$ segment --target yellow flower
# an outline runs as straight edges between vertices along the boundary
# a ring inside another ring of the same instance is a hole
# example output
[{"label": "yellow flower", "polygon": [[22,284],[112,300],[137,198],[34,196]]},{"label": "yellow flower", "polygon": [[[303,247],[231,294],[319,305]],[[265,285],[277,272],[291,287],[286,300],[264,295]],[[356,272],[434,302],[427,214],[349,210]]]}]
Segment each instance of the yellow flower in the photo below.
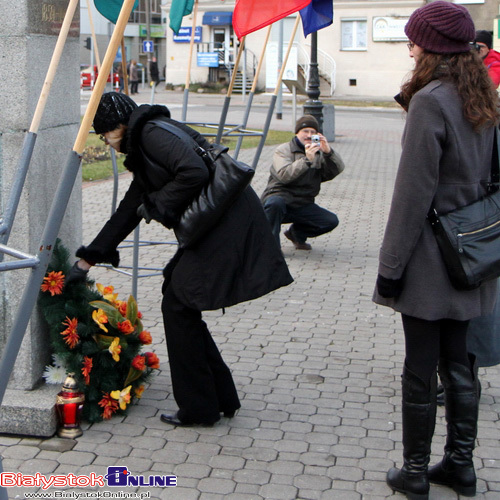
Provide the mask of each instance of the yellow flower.
[{"label": "yellow flower", "polygon": [[99,327],[107,333],[108,329],[104,326],[104,323],[108,323],[108,318],[107,316],[102,309],[97,309],[99,310],[94,310],[92,313],[92,317],[95,322],[99,325]]},{"label": "yellow flower", "polygon": [[114,399],[119,401],[119,405],[121,410],[125,410],[131,399],[130,391],[133,385],[129,385],[129,386],[120,392],[119,390],[113,391],[109,395]]},{"label": "yellow flower", "polygon": [[116,305],[118,294],[119,293],[113,293],[114,291],[114,287],[112,286],[105,286],[97,282],[96,286],[98,290],[101,294],[105,300],[109,301],[111,303]]},{"label": "yellow flower", "polygon": [[122,347],[119,343],[120,340],[119,337],[115,337],[110,346],[108,350],[111,354],[114,360],[117,362],[120,360],[120,355]]}]

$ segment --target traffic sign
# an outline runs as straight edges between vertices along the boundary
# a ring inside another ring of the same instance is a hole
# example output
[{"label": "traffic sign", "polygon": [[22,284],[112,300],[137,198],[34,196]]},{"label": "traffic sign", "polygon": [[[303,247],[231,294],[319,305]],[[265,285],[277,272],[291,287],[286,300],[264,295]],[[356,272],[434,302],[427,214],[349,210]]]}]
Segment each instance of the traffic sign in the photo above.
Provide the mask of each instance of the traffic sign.
[{"label": "traffic sign", "polygon": [[154,42],[150,40],[144,40],[143,43],[143,52],[146,53],[152,53],[154,48]]}]

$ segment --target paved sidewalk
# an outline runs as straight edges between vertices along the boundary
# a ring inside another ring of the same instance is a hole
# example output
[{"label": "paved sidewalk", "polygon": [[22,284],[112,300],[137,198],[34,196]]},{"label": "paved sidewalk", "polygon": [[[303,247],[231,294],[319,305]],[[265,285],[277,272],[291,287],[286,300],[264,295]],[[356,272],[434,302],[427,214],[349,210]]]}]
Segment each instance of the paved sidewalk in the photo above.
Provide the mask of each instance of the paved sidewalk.
[{"label": "paved sidewalk", "polygon": [[[227,363],[231,366],[243,406],[236,418],[222,420],[212,428],[172,428],[158,420],[161,412],[177,409],[172,394],[160,309],[161,276],[139,279],[138,304],[154,340],[153,348],[162,363],[139,403],[131,408],[127,417],[84,426],[84,434],[76,440],[26,438],[0,435],[0,450],[5,471],[51,474],[106,474],[108,466],[125,465],[133,475],[178,475],[177,488],[131,488],[123,490],[150,494],[152,498],[174,500],[343,500],[405,498],[392,492],[385,484],[385,472],[395,464],[401,465],[400,377],[404,351],[400,318],[389,309],[376,306],[371,301],[377,266],[377,255],[390,202],[400,149],[400,137],[404,122],[399,113],[338,112],[336,148],[346,161],[346,172],[324,186],[317,203],[338,213],[341,225],[331,233],[312,240],[312,252],[297,251],[285,240],[282,248],[296,282],[261,299],[204,315]],[[497,367],[479,370],[484,391],[481,399],[478,444],[475,455],[478,477],[478,499],[500,499],[500,371]],[[84,240],[87,244],[109,215],[112,182],[106,181],[83,186]],[[174,245],[146,246],[140,251],[140,265],[161,268],[175,251]],[[95,267],[91,276],[99,282],[114,285],[122,298],[130,293],[130,278],[112,271]],[[174,241],[173,235],[156,223],[141,226],[141,240]],[[439,409],[431,463],[440,460],[445,436],[444,410]],[[253,186],[260,195],[265,185],[272,149],[265,147]],[[456,499],[458,495],[445,487],[432,486],[430,500]],[[37,488],[9,488],[9,498],[20,498]],[[126,188],[131,176],[120,175],[120,192]],[[131,250],[123,250],[122,263],[131,264]],[[252,151],[241,152],[240,159],[251,160]]]}]

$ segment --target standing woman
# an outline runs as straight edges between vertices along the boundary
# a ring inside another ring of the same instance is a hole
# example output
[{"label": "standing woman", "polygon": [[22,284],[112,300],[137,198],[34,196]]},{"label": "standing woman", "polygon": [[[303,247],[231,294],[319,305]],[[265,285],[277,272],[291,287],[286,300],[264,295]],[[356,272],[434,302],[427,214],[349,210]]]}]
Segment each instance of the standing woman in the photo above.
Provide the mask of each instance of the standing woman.
[{"label": "standing woman", "polygon": [[[495,126],[498,122],[497,97],[481,59],[469,44],[475,37],[474,23],[464,6],[436,0],[414,11],[405,27],[411,57],[415,58],[415,69],[397,97],[408,114],[402,141],[402,152],[388,221],[379,258],[379,271],[374,301],[401,313],[405,338],[406,355],[402,378],[403,465],[400,469],[392,468],[387,474],[387,483],[392,489],[406,494],[409,499],[428,499],[429,481],[449,486],[462,495],[473,496],[476,490],[476,479],[472,458],[477,430],[478,407],[477,378],[474,358],[467,353],[466,336],[469,320],[491,312],[496,298],[496,281],[491,281],[472,291],[456,290],[450,282],[427,215],[433,203],[438,213],[444,213],[477,200],[485,194],[490,172]],[[428,469],[436,412],[436,372],[438,367],[445,389],[447,437],[443,461]]]},{"label": "standing woman", "polygon": [[[180,409],[173,415],[165,414],[160,417],[163,422],[176,426],[211,425],[220,420],[222,414],[230,419],[241,406],[230,370],[223,360],[202,316],[202,311],[219,309],[259,297],[292,282],[286,263],[275,240],[259,199],[252,188],[248,187],[204,236],[184,249],[179,249],[164,270],[162,310],[174,397]],[[75,263],[67,280],[83,278],[93,264],[104,262],[119,266],[118,246],[144,217],[148,223],[151,218],[170,228],[175,228],[185,210],[208,182],[210,173],[204,161],[195,151],[192,142],[185,142],[159,126],[156,122],[163,121],[180,128],[203,148],[207,148],[208,142],[193,129],[170,118],[170,111],[164,106],[138,105],[124,93],[110,92],[102,96],[93,124],[95,130],[110,146],[126,155],[125,167],[133,173],[133,180],[116,211],[89,245],[80,247],[76,253],[80,260]]]}]

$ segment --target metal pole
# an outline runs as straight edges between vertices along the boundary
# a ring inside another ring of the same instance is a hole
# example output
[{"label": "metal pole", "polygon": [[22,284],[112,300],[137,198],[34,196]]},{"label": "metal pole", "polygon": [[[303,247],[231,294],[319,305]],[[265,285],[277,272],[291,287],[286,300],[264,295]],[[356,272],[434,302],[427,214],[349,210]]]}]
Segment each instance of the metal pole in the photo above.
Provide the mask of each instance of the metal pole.
[{"label": "metal pole", "polygon": [[262,151],[264,146],[267,135],[270,125],[277,97],[274,93],[271,98],[270,107],[269,105],[268,113],[263,131],[263,134],[260,141],[256,151],[252,165],[255,170],[256,168]]},{"label": "metal pole", "polygon": [[317,119],[320,128],[319,132],[323,133],[323,103],[319,100],[320,92],[320,85],[317,58],[317,32],[313,32],[311,35],[311,59],[307,94],[309,98],[304,105],[304,114],[309,114],[313,116]]},{"label": "metal pole", "polygon": [[[283,26],[284,22],[282,18],[279,22],[278,55],[278,67],[280,71],[284,63],[283,60]],[[282,85],[279,86],[277,101],[277,111],[276,118],[281,120],[283,116],[282,109],[283,104],[282,93]]]}]

